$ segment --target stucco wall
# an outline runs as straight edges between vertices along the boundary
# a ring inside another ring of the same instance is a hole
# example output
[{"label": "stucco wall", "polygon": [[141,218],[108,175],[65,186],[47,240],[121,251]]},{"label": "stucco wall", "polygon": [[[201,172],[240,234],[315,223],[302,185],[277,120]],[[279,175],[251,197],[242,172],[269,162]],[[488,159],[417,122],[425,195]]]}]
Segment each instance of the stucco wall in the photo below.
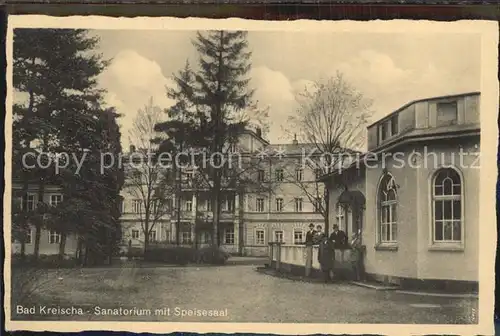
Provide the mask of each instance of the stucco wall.
[{"label": "stucco wall", "polygon": [[[398,204],[397,208],[398,240],[396,249],[382,250],[382,246],[378,245],[377,228],[379,216],[377,212],[377,188],[383,173],[383,166],[368,168],[366,174],[366,220],[363,233],[363,240],[367,248],[365,266],[368,273],[391,276],[424,279],[451,280],[478,281],[479,207],[479,169],[471,168],[477,159],[475,154],[463,155],[463,165],[460,164],[459,153],[461,144],[464,152],[473,152],[478,139],[459,143],[455,141],[430,143],[424,152],[424,145],[408,147],[400,151],[405,157],[405,166],[389,157],[385,160],[388,173],[393,175],[398,186]],[[463,188],[464,241],[463,248],[438,248],[432,245],[432,225],[431,180],[440,166],[453,164],[453,156],[456,163],[455,167],[463,177]],[[435,153],[439,162],[435,162],[433,154],[425,153]],[[414,151],[421,155],[410,154]],[[423,156],[428,158],[425,162]]]},{"label": "stucco wall", "polygon": [[[383,160],[381,155],[381,160],[376,164],[372,162],[366,171],[366,204],[365,223],[363,233],[363,241],[366,246],[365,268],[368,273],[405,277],[417,277],[417,270],[416,256],[417,250],[417,229],[416,220],[419,209],[416,192],[417,176],[415,170],[403,165],[392,156],[387,156]],[[377,207],[379,183],[384,173],[384,168],[393,176],[398,187],[397,192],[398,203],[397,208],[397,244],[396,249],[386,249],[379,244],[378,233],[378,222],[379,216]]]},{"label": "stucco wall", "polygon": [[[49,231],[42,229],[40,239],[40,246],[39,255],[54,255],[59,253],[59,243],[53,244],[49,243]],[[65,254],[70,255],[75,255],[77,248],[77,240],[74,235],[70,235],[66,237]],[[34,226],[31,230],[31,235],[32,239],[31,243],[25,245],[25,253],[28,255],[33,254],[34,250],[35,240],[35,230]],[[21,249],[21,244],[16,242],[12,244],[12,253],[19,253]]]},{"label": "stucco wall", "polygon": [[[432,148],[434,153],[438,154],[436,163],[434,156],[430,156],[423,168],[417,170],[418,210],[418,277],[424,279],[450,279],[457,280],[478,281],[479,243],[479,225],[480,221],[479,204],[479,194],[480,170],[473,166],[479,167],[478,155],[473,153],[480,148],[473,147],[478,141],[473,139],[462,144],[464,153],[471,153],[462,155],[462,164],[458,154],[459,148],[458,144],[435,144]],[[462,176],[463,185],[462,195],[464,228],[463,233],[464,241],[462,247],[456,245],[446,248],[432,244],[432,205],[431,201],[432,187],[432,181],[438,167],[452,165]],[[423,153],[424,148],[418,150]]]}]

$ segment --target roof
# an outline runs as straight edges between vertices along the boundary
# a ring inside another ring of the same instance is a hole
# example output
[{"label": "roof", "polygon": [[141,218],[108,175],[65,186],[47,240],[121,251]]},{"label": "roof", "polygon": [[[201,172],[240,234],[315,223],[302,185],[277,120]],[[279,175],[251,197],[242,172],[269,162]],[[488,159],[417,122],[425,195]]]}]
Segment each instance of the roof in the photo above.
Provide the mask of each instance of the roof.
[{"label": "roof", "polygon": [[[286,144],[271,144],[266,147],[272,150],[282,151],[286,154],[295,155],[302,155],[304,150],[307,151],[312,151],[316,150],[318,155],[320,155],[323,153],[319,149],[321,146],[321,144],[307,143],[288,143]],[[338,148],[336,152],[342,153],[346,152],[353,153],[362,153],[353,149],[345,148]]]},{"label": "roof", "polygon": [[[427,141],[444,137],[450,138],[451,137],[480,136],[480,128],[476,125],[472,125],[455,125],[426,129],[416,129],[399,135],[390,141],[381,146],[375,148],[374,150],[366,152],[358,156],[357,159],[352,159],[344,163],[343,168],[344,171],[354,167],[364,166],[363,163],[370,161],[377,161],[378,157],[373,157],[369,154],[376,154],[384,151],[391,150],[395,148],[409,143],[415,141]],[[318,181],[323,181],[332,176],[337,175],[340,169],[336,169],[329,173],[318,177]]]},{"label": "roof", "polygon": [[401,111],[414,104],[421,102],[451,98],[455,98],[467,96],[480,95],[480,91],[474,91],[476,92],[471,92],[456,94],[447,95],[423,98],[411,101],[405,104],[394,111],[393,111],[384,117],[379,119],[367,126],[368,129],[381,121],[389,118],[396,113]]}]

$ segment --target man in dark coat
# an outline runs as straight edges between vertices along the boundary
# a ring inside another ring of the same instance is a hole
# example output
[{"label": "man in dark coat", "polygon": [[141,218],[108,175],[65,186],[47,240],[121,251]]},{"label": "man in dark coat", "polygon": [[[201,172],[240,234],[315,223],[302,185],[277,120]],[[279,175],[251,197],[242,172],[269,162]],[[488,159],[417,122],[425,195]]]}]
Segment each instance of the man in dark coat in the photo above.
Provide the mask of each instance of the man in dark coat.
[{"label": "man in dark coat", "polygon": [[345,232],[339,229],[338,225],[334,225],[333,227],[333,231],[330,236],[330,240],[333,242],[335,250],[336,249],[345,250],[348,246],[348,240],[347,236]]},{"label": "man in dark coat", "polygon": [[331,274],[333,270],[335,255],[333,243],[325,234],[319,244],[318,253],[318,260],[320,264],[324,277],[324,282],[331,282],[332,280]]},{"label": "man in dark coat", "polygon": [[344,263],[344,253],[345,251],[348,247],[348,238],[345,232],[341,230],[339,230],[338,225],[334,225],[333,227],[333,231],[330,236],[330,240],[333,242],[334,248],[335,250],[339,250],[340,252],[340,261]]},{"label": "man in dark coat", "polygon": [[322,226],[321,225],[317,225],[315,233],[314,241],[315,239],[315,244],[319,244],[323,239],[325,237],[327,237],[323,230]]},{"label": "man in dark coat", "polygon": [[306,237],[305,244],[309,246],[314,244],[314,241],[316,233],[314,229],[314,224],[312,223],[311,222],[309,226],[309,230],[306,234]]}]

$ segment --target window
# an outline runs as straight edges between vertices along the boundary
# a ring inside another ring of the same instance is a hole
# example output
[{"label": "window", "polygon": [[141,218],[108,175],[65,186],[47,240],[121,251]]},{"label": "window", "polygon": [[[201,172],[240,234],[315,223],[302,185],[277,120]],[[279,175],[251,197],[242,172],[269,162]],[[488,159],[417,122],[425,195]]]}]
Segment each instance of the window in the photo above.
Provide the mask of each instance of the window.
[{"label": "window", "polygon": [[151,230],[149,233],[149,242],[155,242],[157,239],[157,234],[156,230]]},{"label": "window", "polygon": [[303,239],[303,231],[301,230],[295,230],[294,233],[294,244],[302,244],[304,240]]},{"label": "window", "polygon": [[276,211],[279,212],[283,212],[283,199],[281,198],[276,198]]},{"label": "window", "polygon": [[224,236],[224,243],[227,244],[234,244],[235,237],[234,232],[234,227],[229,227],[225,229]]},{"label": "window", "polygon": [[256,208],[257,212],[264,212],[264,198],[257,198],[256,201]]},{"label": "window", "polygon": [[181,243],[184,244],[190,244],[191,242],[191,231],[181,231]]},{"label": "window", "polygon": [[202,231],[200,234],[200,242],[203,244],[207,244],[211,242],[211,237],[210,233],[206,231]]},{"label": "window", "polygon": [[281,182],[283,181],[284,177],[284,173],[283,169],[276,169],[275,173],[275,177],[276,181]]},{"label": "window", "polygon": [[302,181],[303,179],[303,170],[301,169],[297,169],[296,172],[296,180],[298,181]]},{"label": "window", "polygon": [[256,244],[259,245],[264,245],[265,243],[265,231],[263,230],[256,230]]},{"label": "window", "polygon": [[454,102],[447,102],[437,103],[437,125],[440,126],[452,125],[457,123],[458,115],[457,103],[456,101]]},{"label": "window", "polygon": [[186,200],[185,205],[185,211],[190,212],[191,212],[193,208],[192,205],[192,200]]},{"label": "window", "polygon": [[380,124],[378,127],[378,135],[379,143],[380,143],[391,137],[395,135],[399,132],[398,118],[398,114],[394,115],[389,119],[382,122]]},{"label": "window", "polygon": [[259,169],[257,173],[258,181],[261,182],[265,181],[265,171],[261,169]]},{"label": "window", "polygon": [[391,132],[391,136],[393,136],[397,134],[399,130],[398,123],[398,116],[397,114],[393,116],[392,116],[390,120]]},{"label": "window", "polygon": [[234,200],[230,198],[228,198],[224,200],[222,204],[222,211],[227,212],[233,212],[234,210]]},{"label": "window", "polygon": [[56,244],[60,243],[60,238],[61,238],[59,233],[51,230],[50,232],[49,230],[49,244]]},{"label": "window", "polygon": [[315,171],[315,175],[316,179],[319,179],[323,174],[322,169],[320,168],[316,168]]},{"label": "window", "polygon": [[283,243],[283,231],[275,231],[274,234],[275,242]]},{"label": "window", "polygon": [[161,209],[160,207],[161,203],[159,199],[152,199],[150,205],[150,211],[151,211],[153,216],[157,215],[158,213]]},{"label": "window", "polygon": [[170,231],[165,231],[164,233],[165,235],[165,239],[164,237],[165,242],[171,242],[172,238],[172,235]]},{"label": "window", "polygon": [[26,232],[25,240],[25,244],[32,244],[32,231],[30,227]]},{"label": "window", "polygon": [[457,171],[451,168],[446,168],[438,171],[433,182],[433,238],[434,242],[462,242],[462,198],[462,184],[461,179]]},{"label": "window", "polygon": [[141,172],[137,170],[133,170],[132,173],[132,175],[136,182],[142,180],[142,176]]},{"label": "window", "polygon": [[184,180],[190,182],[193,180],[194,176],[194,171],[189,171],[182,173],[182,180]]},{"label": "window", "polygon": [[381,142],[386,140],[387,138],[387,124],[388,123],[384,122],[379,126],[379,141]]},{"label": "window", "polygon": [[345,210],[343,205],[339,204],[337,205],[336,216],[337,224],[339,227],[339,229],[343,229],[343,225],[345,217]]},{"label": "window", "polygon": [[134,228],[131,232],[131,235],[132,239],[139,239],[139,234],[140,234],[139,230],[135,229]]},{"label": "window", "polygon": [[322,210],[322,198],[318,197],[318,199],[317,197],[314,203],[314,210],[316,213],[320,213]]},{"label": "window", "polygon": [[122,198],[119,202],[119,209],[121,214],[125,213],[125,203],[123,199]]},{"label": "window", "polygon": [[303,208],[302,206],[303,202],[302,198],[295,198],[295,212],[302,212],[302,208]]},{"label": "window", "polygon": [[379,242],[382,243],[392,243],[397,241],[397,197],[396,184],[394,179],[390,174],[386,174],[382,179],[380,184],[379,191]]},{"label": "window", "polygon": [[173,206],[173,199],[171,198],[169,198],[164,201],[164,203],[165,211],[167,212],[172,210]]},{"label": "window", "polygon": [[140,214],[142,211],[142,203],[140,199],[136,199],[132,200],[132,209],[133,213]]},{"label": "window", "polygon": [[23,210],[31,211],[35,210],[36,203],[35,200],[35,195],[31,194],[26,194],[22,199],[22,201],[21,206]]},{"label": "window", "polygon": [[52,206],[56,206],[60,203],[62,202],[62,198],[63,198],[61,194],[54,194],[50,195],[50,205]]}]

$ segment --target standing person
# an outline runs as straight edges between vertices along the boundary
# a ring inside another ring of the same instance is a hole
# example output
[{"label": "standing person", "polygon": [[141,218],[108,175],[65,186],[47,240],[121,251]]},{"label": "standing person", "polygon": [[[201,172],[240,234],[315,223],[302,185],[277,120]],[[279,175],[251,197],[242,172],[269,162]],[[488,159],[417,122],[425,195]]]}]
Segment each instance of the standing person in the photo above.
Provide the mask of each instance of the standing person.
[{"label": "standing person", "polygon": [[318,255],[318,261],[320,264],[324,277],[324,282],[327,283],[332,281],[332,277],[331,274],[333,270],[334,261],[335,257],[335,253],[332,241],[325,235],[323,235],[320,244],[319,242]]},{"label": "standing person", "polygon": [[334,247],[334,249],[342,251],[341,252],[341,260],[343,263],[344,259],[344,252],[346,248],[347,250],[348,244],[348,240],[347,236],[345,232],[339,229],[338,225],[335,224],[333,227],[333,231],[331,235],[330,234],[330,239],[333,243]]},{"label": "standing person", "polygon": [[315,239],[315,243],[318,244],[321,242],[324,237],[326,237],[325,233],[324,233],[321,225],[317,225],[316,230]]},{"label": "standing person", "polygon": [[312,223],[311,222],[309,226],[309,230],[306,234],[306,238],[305,243],[307,246],[313,245],[315,240],[316,231],[314,229],[314,224]]}]

